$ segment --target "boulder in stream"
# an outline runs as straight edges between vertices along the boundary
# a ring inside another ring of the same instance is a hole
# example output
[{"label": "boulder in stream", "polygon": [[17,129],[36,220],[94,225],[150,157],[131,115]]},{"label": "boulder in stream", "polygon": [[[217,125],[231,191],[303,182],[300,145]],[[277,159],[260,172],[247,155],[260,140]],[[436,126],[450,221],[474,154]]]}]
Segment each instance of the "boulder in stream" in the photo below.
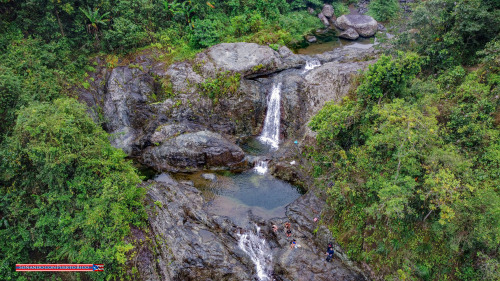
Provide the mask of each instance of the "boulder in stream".
[{"label": "boulder in stream", "polygon": [[348,28],[348,29],[344,31],[339,34],[339,37],[351,40],[355,40],[355,39],[359,38],[359,34],[352,28]]},{"label": "boulder in stream", "polygon": [[331,26],[330,25],[330,23],[326,16],[322,13],[319,13],[318,16],[319,19],[321,20],[325,27]]},{"label": "boulder in stream", "polygon": [[329,4],[325,4],[322,9],[322,12],[325,17],[329,18],[333,18],[335,14],[334,15],[334,10],[333,6]]},{"label": "boulder in stream", "polygon": [[347,30],[348,28],[352,28],[361,36],[366,37],[370,37],[374,35],[378,30],[378,24],[376,20],[369,16],[363,15],[354,15],[350,14],[348,15],[343,15],[338,18],[336,22],[337,27],[342,30]]}]

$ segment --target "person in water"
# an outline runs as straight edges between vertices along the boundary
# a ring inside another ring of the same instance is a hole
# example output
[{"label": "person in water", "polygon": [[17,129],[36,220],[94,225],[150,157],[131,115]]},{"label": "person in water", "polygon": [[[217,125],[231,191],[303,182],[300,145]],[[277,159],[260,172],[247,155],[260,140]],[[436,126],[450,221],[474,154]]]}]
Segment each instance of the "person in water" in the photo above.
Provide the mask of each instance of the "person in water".
[{"label": "person in water", "polygon": [[329,243],[328,246],[326,254],[327,256],[326,261],[329,262],[333,259],[334,252],[333,247],[331,243]]}]

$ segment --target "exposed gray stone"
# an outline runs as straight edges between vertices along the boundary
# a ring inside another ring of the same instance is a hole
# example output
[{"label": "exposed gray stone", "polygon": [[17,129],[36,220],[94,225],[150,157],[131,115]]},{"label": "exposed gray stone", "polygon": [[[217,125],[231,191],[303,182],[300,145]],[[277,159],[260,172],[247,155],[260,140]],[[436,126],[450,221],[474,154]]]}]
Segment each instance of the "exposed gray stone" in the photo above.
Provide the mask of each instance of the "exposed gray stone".
[{"label": "exposed gray stone", "polygon": [[[147,235],[154,245],[154,250],[147,247],[141,246],[138,253],[137,266],[141,279],[155,281],[174,280],[252,280],[252,262],[240,252],[235,250],[237,246],[237,237],[230,235],[234,227],[230,222],[217,221],[202,209],[204,201],[197,189],[191,186],[175,183],[163,183],[151,181],[144,184],[147,188],[147,196],[152,211],[148,215],[150,231]],[[148,239],[135,235],[138,244],[144,244]]]},{"label": "exposed gray stone", "polygon": [[349,14],[351,15],[343,15],[336,20],[336,25],[339,29],[346,30],[349,28],[353,28],[360,36],[367,37],[373,36],[377,32],[378,28],[378,24],[376,20],[369,16],[363,15],[355,15]]},{"label": "exposed gray stone", "polygon": [[117,67],[112,71],[108,81],[107,92],[104,99],[103,114],[106,121],[106,129],[111,135],[111,143],[114,147],[122,149],[130,156],[133,152],[133,146],[137,137],[138,133],[137,127],[141,125],[146,121],[149,109],[144,106],[147,100],[147,96],[153,92],[153,88],[152,81],[138,69],[131,69],[127,67]]},{"label": "exposed gray stone", "polygon": [[[148,235],[133,230],[133,238],[136,244],[142,245],[139,249],[135,260],[141,279],[154,281],[161,280],[255,280],[255,266],[248,256],[238,248],[239,228],[226,218],[209,215],[203,208],[205,202],[196,188],[174,182],[164,183],[149,181],[143,184],[147,188],[147,199],[150,206]],[[261,229],[260,235],[265,238],[272,251],[274,272],[273,277],[277,280],[301,280],[316,281],[339,280],[365,280],[365,278],[355,270],[348,269],[345,265],[344,254],[339,252],[336,259],[329,263],[325,261],[326,241],[330,241],[331,233],[324,227],[320,226],[317,234],[314,230],[319,226],[313,217],[319,217],[324,202],[318,199],[313,193],[309,192],[288,206],[285,218],[278,218],[267,221],[254,217],[252,222],[258,225]],[[285,222],[291,222],[292,237],[297,240],[298,247],[291,250],[289,242],[291,238],[287,238],[283,226]],[[143,245],[149,238],[155,246],[155,250]],[[274,223],[279,227],[278,232],[273,232],[271,228]]]},{"label": "exposed gray stone", "polygon": [[339,37],[351,40],[356,40],[359,36],[359,34],[352,28],[348,28],[348,29],[344,31],[339,34]]},{"label": "exposed gray stone", "polygon": [[323,13],[319,13],[318,16],[319,19],[321,20],[325,27],[326,27],[330,26],[330,22],[329,21]]},{"label": "exposed gray stone", "polygon": [[327,18],[331,18],[334,17],[334,9],[332,5],[327,4],[326,3],[323,7],[322,11],[323,15],[327,17]]},{"label": "exposed gray stone", "polygon": [[237,146],[218,134],[210,131],[202,131],[193,133],[186,133],[167,140],[158,146],[148,147],[144,152],[142,156],[143,163],[154,168],[159,171],[184,172],[208,169],[239,169],[246,164],[243,163],[244,155],[242,150]]},{"label": "exposed gray stone", "polygon": [[203,175],[202,173],[202,178],[207,179],[205,180],[216,181],[217,179],[217,178],[215,174],[208,173],[204,173]]},{"label": "exposed gray stone", "polygon": [[305,38],[307,42],[312,43],[316,42],[317,40],[318,39],[314,36],[310,35],[306,35]]}]

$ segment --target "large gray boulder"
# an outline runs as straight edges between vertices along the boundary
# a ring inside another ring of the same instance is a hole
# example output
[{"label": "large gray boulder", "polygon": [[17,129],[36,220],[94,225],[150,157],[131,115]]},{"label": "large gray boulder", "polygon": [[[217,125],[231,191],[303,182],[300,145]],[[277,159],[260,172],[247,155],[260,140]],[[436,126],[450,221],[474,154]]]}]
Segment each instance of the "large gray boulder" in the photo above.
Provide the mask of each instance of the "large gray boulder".
[{"label": "large gray boulder", "polygon": [[378,24],[376,20],[369,16],[363,15],[353,15],[343,15],[337,19],[336,24],[337,27],[342,30],[346,30],[349,28],[353,28],[360,36],[367,37],[373,36],[377,32],[378,28]]},{"label": "large gray boulder", "polygon": [[328,19],[323,13],[319,13],[318,16],[319,19],[321,20],[325,27],[331,26],[330,25],[330,23]]},{"label": "large gray boulder", "polygon": [[148,147],[144,152],[142,156],[143,163],[159,171],[181,172],[185,172],[210,169],[214,170],[225,169],[240,169],[245,166],[244,159],[244,153],[241,148],[218,134],[210,131],[202,131],[182,134],[166,140],[157,146]]},{"label": "large gray boulder", "polygon": [[339,34],[339,37],[351,40],[357,40],[355,39],[359,38],[359,34],[352,28],[348,28],[347,30],[343,31]]},{"label": "large gray boulder", "polygon": [[328,18],[333,18],[334,16],[334,9],[332,5],[326,4],[323,6],[322,13],[322,14]]},{"label": "large gray boulder", "polygon": [[307,95],[306,103],[308,108],[308,112],[307,115],[311,117],[317,113],[328,101],[340,101],[345,96],[346,96],[351,87],[351,82],[355,75],[374,61],[363,61],[361,62],[352,62],[346,63],[330,62],[312,70],[305,76],[306,84],[304,91]]},{"label": "large gray boulder", "polygon": [[206,51],[198,56],[198,60],[204,60],[203,70],[216,71],[226,71],[237,72],[245,75],[253,72],[257,70],[263,70],[275,67],[280,64],[280,57],[278,53],[271,48],[253,43],[223,43],[211,47]]}]

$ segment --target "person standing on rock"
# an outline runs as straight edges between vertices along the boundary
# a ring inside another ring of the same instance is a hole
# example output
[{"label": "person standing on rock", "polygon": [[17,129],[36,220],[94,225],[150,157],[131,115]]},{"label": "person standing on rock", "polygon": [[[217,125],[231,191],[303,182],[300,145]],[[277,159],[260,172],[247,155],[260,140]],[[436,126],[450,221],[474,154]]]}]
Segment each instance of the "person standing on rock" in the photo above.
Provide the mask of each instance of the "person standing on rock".
[{"label": "person standing on rock", "polygon": [[275,234],[278,230],[278,226],[277,225],[273,225],[272,228],[274,233],[275,231]]},{"label": "person standing on rock", "polygon": [[296,241],[294,238],[290,243],[290,248],[293,249],[294,249],[296,245]]},{"label": "person standing on rock", "polygon": [[333,259],[334,252],[333,247],[331,243],[329,243],[328,246],[326,254],[327,256],[326,261],[329,262]]},{"label": "person standing on rock", "polygon": [[289,237],[291,237],[291,225],[288,221],[287,223],[285,223],[286,236]]}]

